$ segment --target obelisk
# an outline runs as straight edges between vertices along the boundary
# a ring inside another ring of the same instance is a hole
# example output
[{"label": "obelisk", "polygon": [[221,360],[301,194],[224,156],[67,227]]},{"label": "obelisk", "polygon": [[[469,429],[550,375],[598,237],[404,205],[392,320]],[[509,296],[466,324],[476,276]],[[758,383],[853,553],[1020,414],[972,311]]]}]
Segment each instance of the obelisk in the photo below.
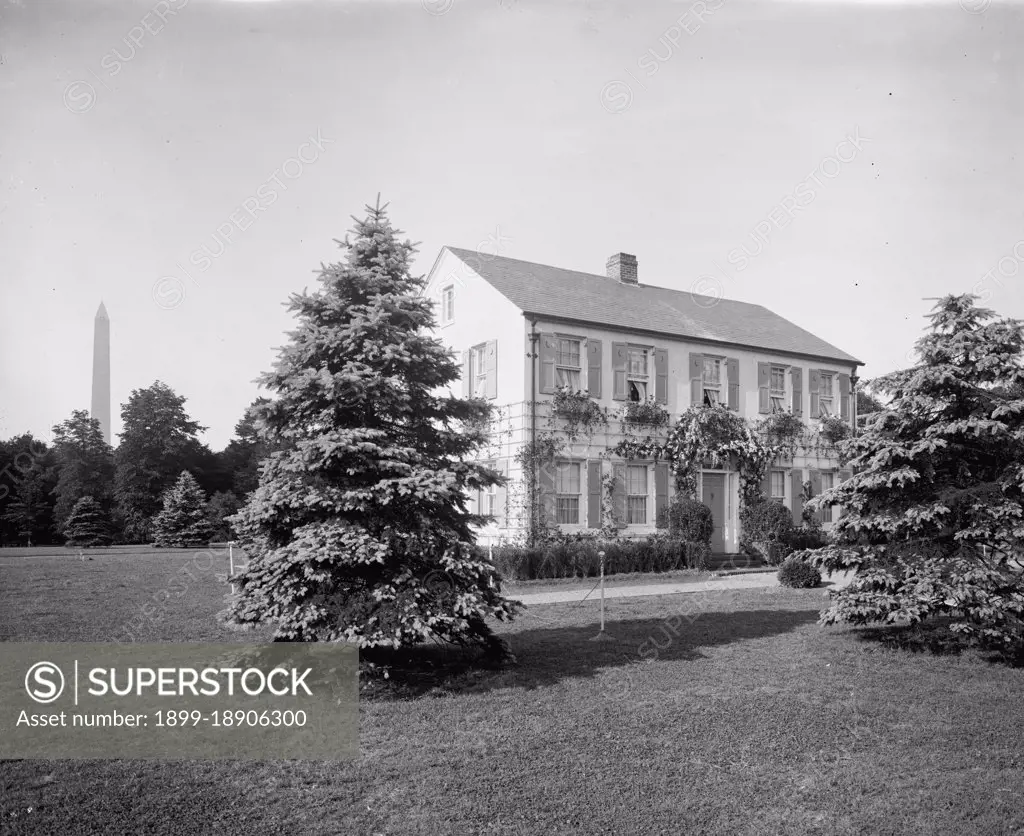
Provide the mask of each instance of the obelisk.
[{"label": "obelisk", "polygon": [[110,322],[105,306],[101,301],[94,320],[94,340],[91,417],[99,420],[104,439],[109,445],[111,441],[111,405],[110,382]]}]

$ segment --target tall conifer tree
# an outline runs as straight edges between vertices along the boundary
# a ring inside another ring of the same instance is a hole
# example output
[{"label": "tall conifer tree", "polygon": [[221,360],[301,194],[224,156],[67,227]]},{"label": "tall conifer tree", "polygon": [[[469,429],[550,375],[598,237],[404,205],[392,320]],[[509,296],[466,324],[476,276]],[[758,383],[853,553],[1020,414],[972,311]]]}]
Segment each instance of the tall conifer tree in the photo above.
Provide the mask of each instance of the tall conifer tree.
[{"label": "tall conifer tree", "polygon": [[833,529],[833,545],[810,553],[816,565],[829,570],[856,570],[852,584],[835,593],[824,622],[918,622],[942,617],[957,634],[1015,656],[1024,646],[1024,440],[1024,334],[1019,320],[995,318],[993,311],[976,307],[974,295],[941,298],[930,315],[931,329],[917,342],[919,364],[872,381],[872,388],[890,400],[868,418],[863,434],[844,443],[855,475],[812,501],[812,505],[840,503],[844,510]]},{"label": "tall conifer tree", "polygon": [[276,396],[255,409],[260,436],[273,451],[264,463],[259,485],[233,522],[250,561],[231,615],[241,624],[276,622],[278,640],[350,640],[365,648],[407,646],[430,638],[480,645],[497,657],[506,651],[484,619],[511,619],[516,605],[500,596],[497,574],[476,546],[471,526],[481,520],[467,512],[466,493],[496,483],[498,474],[470,461],[486,440],[481,428],[491,409],[484,401],[459,399],[445,391],[461,374],[453,354],[427,331],[435,326],[432,302],[423,296],[424,280],[409,274],[413,244],[401,241],[380,204],[355,224],[344,262],[321,267],[319,291],[293,295],[288,306],[300,322],[272,370],[260,382]]}]

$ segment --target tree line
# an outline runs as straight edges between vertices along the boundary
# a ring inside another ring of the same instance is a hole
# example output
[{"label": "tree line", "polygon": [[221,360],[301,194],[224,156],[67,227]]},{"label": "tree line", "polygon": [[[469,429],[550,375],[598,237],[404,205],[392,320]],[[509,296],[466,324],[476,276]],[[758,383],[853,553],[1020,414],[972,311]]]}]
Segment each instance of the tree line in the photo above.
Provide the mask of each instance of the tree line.
[{"label": "tree line", "polygon": [[253,401],[235,426],[234,437],[223,451],[214,452],[197,437],[205,429],[186,412],[186,399],[158,380],[148,387],[134,390],[121,409],[123,429],[115,448],[105,442],[99,422],[83,410],[74,410],[69,418],[53,427],[53,442],[47,443],[28,432],[0,441],[0,545],[98,545],[105,542],[135,544],[174,539],[181,530],[193,533],[195,542],[232,538],[225,518],[235,513],[259,481],[259,463],[269,449],[258,437],[252,410],[267,399]]}]

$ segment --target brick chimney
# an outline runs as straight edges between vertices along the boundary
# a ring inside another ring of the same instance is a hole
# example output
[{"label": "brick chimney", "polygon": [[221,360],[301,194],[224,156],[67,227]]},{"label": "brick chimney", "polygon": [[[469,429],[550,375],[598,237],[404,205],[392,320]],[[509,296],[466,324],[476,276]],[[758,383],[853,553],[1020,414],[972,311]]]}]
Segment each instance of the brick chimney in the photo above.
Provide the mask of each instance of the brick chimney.
[{"label": "brick chimney", "polygon": [[638,285],[638,272],[636,256],[622,252],[611,255],[606,264],[606,272],[608,277],[627,284]]}]

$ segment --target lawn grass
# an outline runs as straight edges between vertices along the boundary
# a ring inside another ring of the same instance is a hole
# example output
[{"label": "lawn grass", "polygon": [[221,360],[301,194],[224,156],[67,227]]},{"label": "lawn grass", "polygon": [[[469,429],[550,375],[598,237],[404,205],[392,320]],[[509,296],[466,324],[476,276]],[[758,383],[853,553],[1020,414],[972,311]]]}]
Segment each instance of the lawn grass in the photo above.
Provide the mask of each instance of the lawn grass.
[{"label": "lawn grass", "polygon": [[[361,704],[361,756],[356,762],[248,762],[42,761],[0,762],[0,833],[579,834],[1008,834],[1024,832],[1024,798],[1020,792],[1024,754],[1024,671],[991,663],[975,653],[942,657],[891,649],[844,629],[822,629],[815,624],[824,591],[772,589],[701,593],[697,615],[687,594],[609,602],[609,642],[594,642],[597,608],[560,604],[532,607],[512,625],[497,625],[518,658],[518,666],[502,671],[467,668],[460,654],[432,649],[418,666],[367,689]],[[100,640],[173,583],[190,552],[161,556],[97,558],[93,561],[0,559],[0,640]],[[167,601],[140,641],[253,641],[262,636],[228,631],[214,621],[225,589],[212,567],[207,581]]]}]

